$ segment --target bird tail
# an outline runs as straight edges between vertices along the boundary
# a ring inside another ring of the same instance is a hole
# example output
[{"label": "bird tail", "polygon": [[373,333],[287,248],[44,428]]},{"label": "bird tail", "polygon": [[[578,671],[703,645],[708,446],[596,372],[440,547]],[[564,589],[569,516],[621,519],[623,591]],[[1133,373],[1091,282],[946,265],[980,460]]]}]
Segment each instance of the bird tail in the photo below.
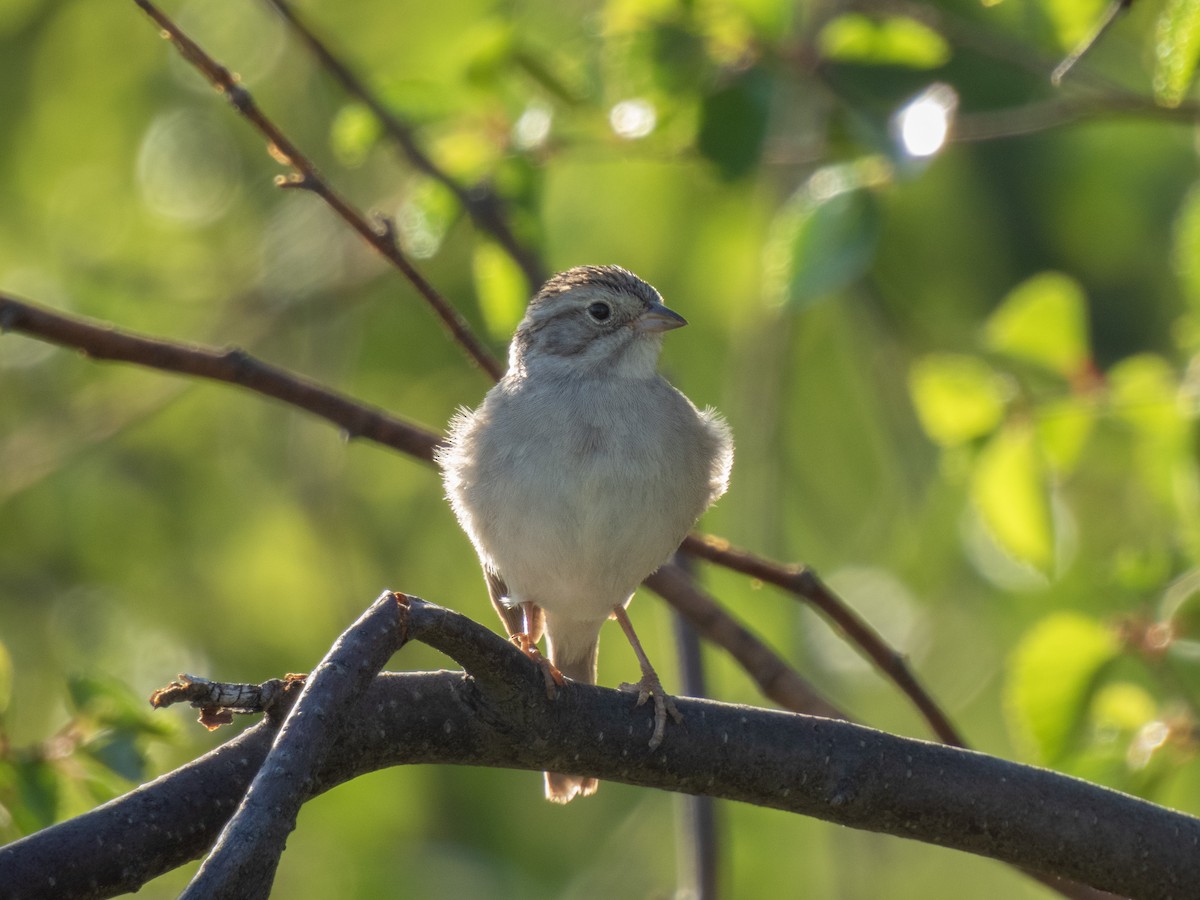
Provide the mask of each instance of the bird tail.
[{"label": "bird tail", "polygon": [[[565,805],[577,796],[586,797],[595,793],[599,783],[597,778],[551,772],[544,772],[546,800]],[[596,683],[598,639],[593,641],[583,654],[577,658],[563,658],[564,654],[557,652],[552,638],[549,643],[549,654],[551,662],[566,676],[574,681],[586,684]]]}]

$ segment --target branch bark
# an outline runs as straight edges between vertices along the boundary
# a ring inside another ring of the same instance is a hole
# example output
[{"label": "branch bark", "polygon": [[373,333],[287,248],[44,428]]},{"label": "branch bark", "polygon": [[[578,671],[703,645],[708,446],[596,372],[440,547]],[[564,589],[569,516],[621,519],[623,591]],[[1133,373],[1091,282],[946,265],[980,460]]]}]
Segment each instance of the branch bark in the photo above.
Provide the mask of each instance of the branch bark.
[{"label": "branch bark", "polygon": [[[1153,900],[1191,896],[1200,880],[1200,820],[1067,776],[943,745],[898,737],[851,723],[679,697],[686,724],[671,728],[657,752],[647,750],[654,715],[633,706],[628,693],[569,683],[552,702],[546,698],[540,669],[499,636],[459,614],[413,598],[399,604],[385,595],[363,621],[390,602],[393,617],[373,655],[410,638],[428,643],[464,663],[468,671],[363,676],[379,657],[344,658],[334,679],[351,698],[341,710],[325,709],[325,715],[339,720],[313,751],[311,774],[270,772],[262,764],[272,746],[280,748],[291,719],[304,717],[302,700],[282,732],[270,718],[191,764],[79,817],[0,849],[0,895],[15,897],[103,897],[136,889],[147,880],[205,852],[255,777],[279,784],[298,804],[351,778],[389,765],[429,763],[575,771],[607,780],[746,802],[991,857],[1041,874],[1076,879],[1125,896]],[[278,846],[278,835],[250,835],[249,850]]]}]

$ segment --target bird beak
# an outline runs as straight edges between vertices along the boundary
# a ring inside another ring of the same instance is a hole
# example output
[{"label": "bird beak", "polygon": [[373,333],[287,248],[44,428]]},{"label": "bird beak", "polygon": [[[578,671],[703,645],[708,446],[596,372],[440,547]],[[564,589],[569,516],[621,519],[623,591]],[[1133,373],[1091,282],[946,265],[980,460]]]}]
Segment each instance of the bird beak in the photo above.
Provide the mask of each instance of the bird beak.
[{"label": "bird beak", "polygon": [[635,327],[639,333],[655,333],[662,332],[683,326],[688,324],[685,318],[661,303],[655,302],[636,320]]}]

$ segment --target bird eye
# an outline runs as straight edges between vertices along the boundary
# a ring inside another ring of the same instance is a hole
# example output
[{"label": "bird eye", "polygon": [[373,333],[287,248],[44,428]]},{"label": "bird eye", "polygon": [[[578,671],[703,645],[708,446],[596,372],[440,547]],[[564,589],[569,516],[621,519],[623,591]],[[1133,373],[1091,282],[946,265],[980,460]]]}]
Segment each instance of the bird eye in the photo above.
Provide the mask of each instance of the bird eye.
[{"label": "bird eye", "polygon": [[602,322],[608,319],[611,314],[611,309],[608,303],[596,301],[587,307],[587,312],[592,319],[597,322]]}]

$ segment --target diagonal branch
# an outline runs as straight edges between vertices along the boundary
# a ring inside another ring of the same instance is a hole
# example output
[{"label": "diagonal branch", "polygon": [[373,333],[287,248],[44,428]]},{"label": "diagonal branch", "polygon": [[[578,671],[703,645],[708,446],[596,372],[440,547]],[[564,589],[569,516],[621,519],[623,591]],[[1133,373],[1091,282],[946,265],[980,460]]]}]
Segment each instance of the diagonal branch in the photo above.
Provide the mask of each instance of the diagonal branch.
[{"label": "diagonal branch", "polygon": [[808,602],[832,623],[852,645],[856,647],[910,699],[941,742],[965,748],[967,743],[912,672],[901,654],[889,646],[877,632],[829,589],[811,569],[803,566],[787,566],[767,560],[733,546],[726,540],[712,536],[689,535],[681,548],[688,553],[777,586]]},{"label": "diagonal branch", "polygon": [[234,108],[269,141],[272,155],[294,169],[294,176],[277,182],[282,186],[306,189],[320,197],[333,211],[407,278],[442,322],[455,340],[481,368],[495,380],[503,373],[500,363],[472,331],[468,323],[413,265],[399,248],[391,222],[384,220],[375,225],[337,193],[319,172],[315,165],[259,107],[250,93],[231,72],[212,58],[172,20],[149,0],[133,0],[159,27],[187,62],[197,69],[219,93],[224,94]]},{"label": "diagonal branch", "polygon": [[285,0],[266,0],[287,22],[325,68],[348,94],[356,98],[371,111],[407,159],[416,169],[448,189],[477,226],[490,234],[522,270],[532,288],[544,282],[548,274],[532,248],[522,244],[515,236],[504,213],[502,202],[491,187],[486,185],[467,187],[457,181],[439,166],[421,147],[411,126],[383,103],[365,83],[297,14],[291,4]]},{"label": "diagonal branch", "polygon": [[[1200,820],[1075,778],[944,745],[902,738],[851,723],[679,697],[686,725],[670,729],[658,752],[646,749],[654,714],[634,707],[626,693],[569,682],[554,701],[546,698],[537,666],[497,634],[450,610],[416,599],[385,594],[361,621],[374,636],[360,642],[349,632],[325,679],[346,704],[309,686],[282,731],[271,718],[195,762],[79,817],[0,848],[0,885],[22,897],[102,897],[129,890],[205,851],[252,780],[278,781],[277,764],[291,772],[296,805],[363,773],[391,765],[427,763],[565,770],[630,784],[736,800],[990,857],[1042,875],[1082,880],[1104,890],[1149,900],[1191,896],[1200,880]],[[369,676],[372,667],[407,639],[417,639],[455,657],[468,671]],[[315,743],[309,753],[298,743],[263,765],[269,754],[285,749],[285,731],[307,717]],[[243,834],[260,865],[280,846],[277,834]],[[247,882],[230,881],[237,896],[255,896]]]},{"label": "diagonal branch", "polygon": [[307,411],[337,425],[349,438],[361,437],[383,444],[417,458],[429,461],[440,436],[282,369],[264,362],[237,348],[217,349],[138,335],[77,316],[71,316],[0,293],[0,331],[18,331],[64,347],[74,348],[95,359],[127,362],[155,369],[234,384]]}]

